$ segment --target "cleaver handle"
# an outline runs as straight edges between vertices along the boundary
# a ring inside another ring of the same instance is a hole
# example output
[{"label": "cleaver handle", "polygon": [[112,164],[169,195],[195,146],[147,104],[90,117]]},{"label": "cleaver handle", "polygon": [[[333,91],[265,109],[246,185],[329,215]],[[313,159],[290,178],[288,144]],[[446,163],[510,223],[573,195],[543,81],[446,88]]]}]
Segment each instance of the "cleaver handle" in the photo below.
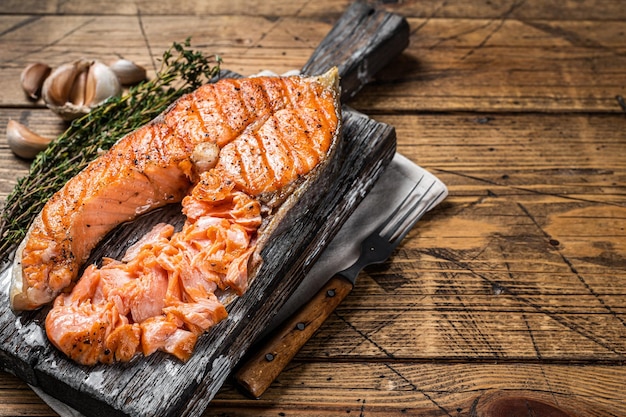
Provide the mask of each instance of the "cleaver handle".
[{"label": "cleaver handle", "polygon": [[235,380],[241,388],[254,398],[259,398],[288,364],[302,347],[320,327],[335,309],[346,297],[352,290],[353,284],[347,280],[338,276],[334,276],[322,287],[314,297],[283,323],[259,344],[254,346],[254,353],[234,375]]}]

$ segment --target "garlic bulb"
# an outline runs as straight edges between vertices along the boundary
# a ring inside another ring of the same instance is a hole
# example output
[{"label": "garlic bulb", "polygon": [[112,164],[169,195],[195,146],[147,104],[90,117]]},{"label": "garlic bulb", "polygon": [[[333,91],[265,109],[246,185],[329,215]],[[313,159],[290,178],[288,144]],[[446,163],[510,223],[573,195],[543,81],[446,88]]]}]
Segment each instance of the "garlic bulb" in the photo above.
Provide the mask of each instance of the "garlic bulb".
[{"label": "garlic bulb", "polygon": [[16,155],[26,159],[32,159],[41,151],[45,149],[52,140],[38,135],[22,124],[14,120],[9,120],[6,129],[6,136],[9,147]]},{"label": "garlic bulb", "polygon": [[121,91],[121,85],[115,73],[105,64],[96,60],[81,59],[76,61],[58,66],[46,79],[42,88],[42,95],[47,106],[66,120],[71,120],[89,112],[94,107],[111,97],[119,95]]},{"label": "garlic bulb", "polygon": [[34,100],[38,100],[44,80],[45,80],[51,72],[51,67],[46,64],[37,62],[38,63],[32,63],[25,67],[21,74],[20,78],[21,84],[23,89],[30,98]]},{"label": "garlic bulb", "polygon": [[110,68],[117,76],[122,85],[132,85],[142,81],[146,79],[147,73],[145,68],[129,60],[125,59],[118,59],[109,65]]}]

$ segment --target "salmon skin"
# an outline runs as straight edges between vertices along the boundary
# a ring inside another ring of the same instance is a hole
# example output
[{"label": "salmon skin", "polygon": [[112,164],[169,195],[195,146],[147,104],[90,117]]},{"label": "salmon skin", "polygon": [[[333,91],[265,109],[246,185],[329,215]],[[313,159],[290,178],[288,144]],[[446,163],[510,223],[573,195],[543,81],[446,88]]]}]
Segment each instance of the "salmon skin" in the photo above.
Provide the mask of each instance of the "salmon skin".
[{"label": "salmon skin", "polygon": [[[16,253],[10,293],[11,306],[15,311],[36,309],[53,302],[46,319],[46,332],[51,342],[72,359],[84,365],[129,360],[138,353],[148,355],[160,349],[184,360],[188,359],[199,336],[227,316],[226,309],[214,293],[225,290],[240,295],[245,292],[259,266],[265,237],[276,228],[287,209],[306,191],[306,184],[329,165],[341,139],[341,118],[338,70],[333,68],[321,76],[263,77],[219,80],[180,98],[155,120],[122,138],[108,151],[88,165],[49,200],[34,221]],[[186,219],[181,231],[168,224],[158,224],[127,251],[121,260],[103,259],[102,266],[88,265],[79,279],[78,275],[93,248],[116,226],[164,205],[181,202]]]}]

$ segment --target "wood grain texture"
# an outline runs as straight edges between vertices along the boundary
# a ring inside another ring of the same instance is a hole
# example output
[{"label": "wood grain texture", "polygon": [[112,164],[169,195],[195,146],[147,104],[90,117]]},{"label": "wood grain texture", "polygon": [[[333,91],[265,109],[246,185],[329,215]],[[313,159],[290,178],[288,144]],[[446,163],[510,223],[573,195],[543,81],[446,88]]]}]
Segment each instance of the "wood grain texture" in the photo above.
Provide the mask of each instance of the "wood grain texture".
[{"label": "wood grain texture", "polygon": [[[620,20],[573,20],[517,19],[507,15],[500,18],[452,18],[435,16],[426,18],[408,17],[411,35],[409,48],[401,58],[378,78],[378,82],[360,94],[352,105],[365,113],[408,111],[487,111],[494,109],[506,111],[597,112],[622,112],[616,96],[626,96],[626,37]],[[254,15],[226,15],[208,19],[206,15],[172,16],[149,15],[141,17],[140,26],[135,16],[67,15],[47,15],[30,20],[18,15],[9,15],[0,20],[0,31],[4,31],[0,44],[4,51],[1,105],[34,105],[25,98],[18,85],[19,73],[27,64],[36,60],[55,66],[65,61],[83,56],[96,57],[106,62],[122,55],[154,71],[161,51],[169,47],[173,40],[182,40],[189,36],[206,52],[221,54],[230,70],[246,75],[268,68],[280,73],[295,68],[300,68],[335,22],[288,15],[277,19]],[[246,27],[245,33],[237,30]]]},{"label": "wood grain texture", "polygon": [[[227,415],[232,417],[281,415],[290,416],[348,415],[383,416],[393,415],[426,416],[474,416],[487,417],[520,416],[560,416],[582,417],[623,416],[623,403],[626,399],[620,385],[626,376],[622,367],[593,365],[581,366],[539,364],[453,363],[431,364],[394,361],[367,362],[367,363],[320,362],[294,363],[282,376],[260,401],[240,400],[240,394],[225,387],[207,411],[207,415]],[[565,414],[531,413],[532,408],[520,408],[515,398],[540,403]],[[499,412],[492,409],[508,405],[517,407],[518,414]],[[316,397],[310,396],[311,386],[315,386]]]},{"label": "wood grain texture", "polygon": [[[354,363],[336,362],[302,362],[296,361],[282,373],[280,377],[259,401],[243,397],[231,384],[226,384],[203,415],[238,417],[362,415],[381,417],[393,415],[424,416],[465,416],[498,417],[517,415],[528,415],[528,409],[523,408],[518,414],[497,414],[493,408],[517,405],[520,398],[542,403],[572,417],[599,417],[623,415],[623,404],[626,399],[622,387],[626,375],[622,366],[601,365],[462,363],[433,364],[390,361]],[[18,379],[5,373],[1,385],[3,392],[12,392],[7,402],[0,406],[0,416],[58,416]],[[538,412],[535,416],[547,416]]]},{"label": "wood grain texture", "polygon": [[[626,9],[621,1],[411,0],[381,5],[408,18],[411,34],[409,47],[349,104],[376,119],[396,127],[399,151],[440,177],[451,191],[445,202],[421,220],[388,264],[363,272],[355,289],[259,400],[250,400],[227,383],[203,415],[243,416],[481,416],[525,415],[624,416],[626,341],[626,114],[617,98],[626,96],[626,38],[625,33]],[[209,53],[222,53],[228,68],[247,75],[268,67],[278,72],[302,66],[350,1],[201,2],[193,0],[131,3],[75,0],[46,2],[8,1],[0,4],[0,71],[0,138],[8,117],[21,119],[41,133],[60,132],[61,123],[38,103],[27,102],[15,81],[25,63],[48,59],[54,64],[88,53],[106,58],[122,54],[150,67],[164,48],[191,35],[193,43]],[[0,415],[56,416],[18,379],[5,373],[0,374]],[[28,165],[13,156],[0,139],[0,199],[5,196]]]},{"label": "wood grain texture", "polygon": [[522,21],[510,19],[493,20],[436,18],[438,19],[409,19],[412,30],[411,47],[403,58],[406,66],[414,67],[411,71],[401,72],[390,69],[388,76],[381,75],[381,81],[358,97],[355,106],[366,111],[427,111],[487,111],[494,109],[505,111],[578,112],[583,111],[622,112],[615,96],[626,94],[623,68],[626,62],[626,36],[620,35],[622,22],[576,21]]},{"label": "wood grain texture", "polygon": [[[291,16],[326,19],[331,17],[338,18],[352,2],[348,0],[321,0],[314,2],[303,0],[277,0],[270,2],[251,2],[247,1],[211,2],[192,0],[164,0],[160,1],[140,0],[133,2],[118,0],[95,0],[87,2],[82,0],[49,0],[43,3],[36,0],[6,0],[0,4],[0,13],[11,14],[45,15],[49,14],[146,15],[263,15],[276,17]],[[539,19],[556,20],[618,20],[626,18],[626,13],[620,0],[588,0],[584,2],[573,0],[564,0],[552,5],[540,0],[510,1],[504,0],[494,0],[486,2],[469,2],[461,0],[442,1],[438,0],[367,0],[366,3],[387,9],[388,11],[399,12],[408,17],[485,18]]]}]

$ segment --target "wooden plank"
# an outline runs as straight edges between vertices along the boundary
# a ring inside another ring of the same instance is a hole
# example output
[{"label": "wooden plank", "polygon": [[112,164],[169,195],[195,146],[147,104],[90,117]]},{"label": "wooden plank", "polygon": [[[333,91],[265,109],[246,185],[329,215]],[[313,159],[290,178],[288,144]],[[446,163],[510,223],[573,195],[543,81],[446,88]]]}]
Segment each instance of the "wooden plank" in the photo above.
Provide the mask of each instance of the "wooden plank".
[{"label": "wooden plank", "polygon": [[445,1],[431,0],[424,0],[420,1],[389,1],[387,7],[392,11],[400,9],[406,17],[443,18],[455,18],[492,19],[496,20],[509,19],[527,20],[532,19],[561,20],[620,20],[626,18],[626,13],[620,0],[587,0],[583,2],[575,0],[566,0],[550,3],[540,0],[511,1],[505,0],[496,0],[481,2],[471,2],[460,0]]},{"label": "wooden plank", "polygon": [[[315,337],[300,351],[301,359],[319,356],[345,360],[361,358],[373,359],[382,356],[390,359],[419,358],[426,360],[449,359],[509,360],[528,359],[585,361],[604,360],[623,361],[626,357],[624,322],[626,315],[624,307],[626,288],[615,277],[613,266],[595,267],[597,276],[587,272],[553,273],[541,271],[521,272],[514,267],[507,269],[507,263],[518,264],[524,269],[529,256],[536,255],[538,264],[550,262],[570,262],[577,268],[586,262],[598,262],[597,258],[582,259],[561,253],[548,257],[535,252],[516,257],[516,248],[531,244],[528,238],[514,240],[510,238],[497,240],[487,235],[490,246],[467,249],[429,248],[401,248],[386,270],[369,272],[361,276],[359,285]],[[617,252],[604,253],[602,260],[616,258],[613,264],[625,262]],[[502,271],[486,269],[496,264]],[[446,223],[440,218],[434,218],[435,222]],[[544,243],[545,250],[549,250],[549,243]],[[617,275],[624,275],[623,266]],[[453,240],[443,236],[442,241]],[[354,338],[361,341],[355,345]]]},{"label": "wooden plank", "polygon": [[[460,415],[467,416],[479,415],[494,416],[532,415],[575,416],[580,417],[622,415],[621,405],[626,399],[622,386],[626,381],[624,367],[595,365],[577,366],[542,364],[502,364],[442,363],[386,362],[365,363],[307,362],[295,362],[280,377],[259,401],[244,400],[239,393],[225,387],[207,411],[217,415],[221,413],[235,417],[254,416],[287,415],[372,415],[376,416],[403,415],[436,416]],[[522,405],[516,405],[515,398],[522,399]],[[562,414],[547,414],[547,411],[558,412]]]},{"label": "wooden plank", "polygon": [[[609,190],[623,183],[611,177],[626,166],[626,159],[621,151],[626,141],[626,118],[622,115],[564,114],[501,114],[495,113],[429,114],[407,115],[377,114],[373,118],[394,125],[398,133],[398,143],[399,151],[425,167],[436,169],[440,175],[446,175],[446,183],[452,187],[461,182],[475,185],[471,178],[462,178],[454,172],[464,172],[471,177],[472,171],[479,170],[491,172],[484,178],[486,187],[490,181],[496,188],[499,184],[510,191],[516,186],[536,187],[539,183],[551,187],[561,186],[580,187],[595,184],[606,188],[598,189],[593,194],[608,194],[615,198],[622,198]],[[583,183],[578,180],[586,176]]]},{"label": "wooden plank", "polygon": [[43,3],[36,0],[6,0],[0,4],[0,14],[77,14],[118,15],[144,16],[157,15],[179,16],[184,15],[202,15],[210,17],[218,15],[281,16],[312,16],[337,19],[353,1],[349,0],[325,0],[311,4],[305,1],[278,0],[270,2],[256,2],[242,1],[220,2],[196,0],[164,1],[143,1],[129,2],[122,0],[99,0],[87,1],[73,0],[69,1],[49,0]]},{"label": "wooden plank", "polygon": [[[447,111],[623,112],[615,96],[625,96],[626,74],[626,38],[617,35],[622,31],[621,21],[573,21],[413,18],[409,20],[412,32],[411,42],[405,54],[377,78],[378,82],[366,88],[351,105],[368,114],[384,112]],[[226,68],[242,74],[251,74],[267,68],[280,72],[301,67],[330,28],[330,23],[310,18],[286,17],[276,20],[258,16],[230,15],[207,19],[203,16],[144,16],[140,25],[135,16],[106,16],[77,15],[73,16],[45,16],[31,20],[24,16],[1,16],[0,29],[7,32],[0,40],[0,46],[5,52],[3,56],[4,77],[0,81],[0,87],[6,92],[0,99],[0,106],[32,106],[19,88],[19,73],[27,63],[35,61],[49,62],[53,66],[81,56],[98,57],[106,62],[122,54],[153,70],[157,57],[175,41],[181,41],[190,35],[199,49],[209,54],[218,52],[224,59]]]},{"label": "wooden plank", "polygon": [[[251,2],[241,1],[219,2],[208,2],[200,0],[184,0],[146,1],[129,2],[121,0],[67,1],[51,0],[44,2],[33,0],[6,0],[0,4],[0,13],[21,14],[88,14],[111,15],[205,15],[209,16],[222,15],[233,15],[302,16],[327,18],[332,17],[337,18],[353,0],[321,0],[314,2],[301,0],[293,1]],[[530,0],[513,2],[505,0],[494,0],[487,2],[470,2],[459,0],[448,1],[434,0],[408,1],[369,0],[369,4],[377,4],[393,12],[399,12],[408,17],[427,17],[501,19],[594,20],[618,20],[626,18],[626,11],[621,0],[588,0],[584,2],[573,0],[563,0],[552,4],[541,0]]]},{"label": "wooden plank", "polygon": [[391,66],[387,74],[379,74],[380,82],[370,86],[356,99],[354,106],[366,112],[389,111],[524,111],[557,112],[594,111],[623,112],[615,96],[626,94],[622,68],[626,65],[626,45],[624,37],[615,35],[621,31],[622,22],[559,22],[507,20],[503,21],[452,19],[409,19],[412,31],[411,44],[401,63]]},{"label": "wooden plank", "polygon": [[[623,367],[609,364],[582,364],[578,365],[539,363],[457,363],[381,362],[343,363],[320,361],[308,362],[294,361],[281,375],[260,400],[252,400],[244,397],[230,384],[225,385],[205,412],[203,416],[227,415],[232,417],[271,416],[335,416],[341,414],[358,414],[378,416],[409,415],[430,416],[453,415],[512,415],[514,410],[526,416],[527,408],[509,410],[509,414],[487,414],[490,407],[518,406],[514,399],[524,399],[542,403],[546,410],[566,412],[571,416],[584,417],[622,416],[622,405],[626,400],[623,386],[626,381],[626,374]],[[0,373],[0,394],[9,401],[0,406],[0,416],[14,416],[18,409],[30,416],[57,416],[28,387],[11,375]]]},{"label": "wooden plank", "polygon": [[25,382],[14,376],[0,371],[0,397],[4,399],[0,405],[0,416],[12,417],[17,416],[42,416],[57,416],[57,414],[36,395],[28,386]]}]

